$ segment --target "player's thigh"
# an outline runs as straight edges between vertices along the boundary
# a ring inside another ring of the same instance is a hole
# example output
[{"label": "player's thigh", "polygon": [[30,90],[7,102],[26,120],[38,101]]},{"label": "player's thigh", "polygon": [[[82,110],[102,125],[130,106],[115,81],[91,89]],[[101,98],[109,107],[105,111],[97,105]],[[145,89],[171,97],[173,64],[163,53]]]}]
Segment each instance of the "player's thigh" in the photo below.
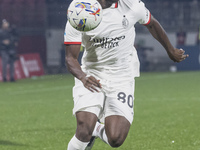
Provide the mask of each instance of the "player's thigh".
[{"label": "player's thigh", "polygon": [[82,111],[89,112],[95,114],[98,118],[101,113],[102,112],[105,98],[105,96],[103,92],[94,92],[94,93],[85,88],[80,80],[76,79],[75,80],[75,85],[73,89],[73,95],[74,103],[73,114],[75,114],[77,112]]},{"label": "player's thigh", "polygon": [[127,136],[131,125],[129,121],[124,117],[122,116],[115,115],[107,117],[105,119],[105,127],[106,133],[108,137],[109,142],[112,146],[112,144],[121,145],[125,140]]},{"label": "player's thigh", "polygon": [[131,125],[133,120],[134,113],[133,109],[134,105],[134,82],[132,83],[123,84],[118,86],[117,87],[114,92],[106,97],[106,98],[104,110],[105,116],[105,125],[106,133],[108,137],[109,144],[114,147],[119,147],[125,140],[127,136]]},{"label": "player's thigh", "polygon": [[114,116],[114,115],[121,116],[125,118],[130,122],[128,123],[132,124],[133,119],[134,115],[134,89],[135,85],[133,81],[132,83],[128,83],[116,86],[117,88],[111,94],[106,97],[104,109],[105,117]]},{"label": "player's thigh", "polygon": [[101,93],[94,92],[94,93],[90,91],[83,86],[82,82],[76,79],[75,81],[75,85],[73,89],[74,106],[73,110],[73,114],[76,115],[77,123],[76,137],[80,140],[84,142],[88,142],[90,139],[96,123],[98,119],[98,117],[100,117],[102,113],[105,96],[104,93],[100,92]]},{"label": "player's thigh", "polygon": [[84,111],[80,111],[76,113],[77,125],[76,133],[76,137],[80,140],[84,142],[88,142],[91,139],[94,128],[96,123],[98,119],[96,115],[92,113]]}]

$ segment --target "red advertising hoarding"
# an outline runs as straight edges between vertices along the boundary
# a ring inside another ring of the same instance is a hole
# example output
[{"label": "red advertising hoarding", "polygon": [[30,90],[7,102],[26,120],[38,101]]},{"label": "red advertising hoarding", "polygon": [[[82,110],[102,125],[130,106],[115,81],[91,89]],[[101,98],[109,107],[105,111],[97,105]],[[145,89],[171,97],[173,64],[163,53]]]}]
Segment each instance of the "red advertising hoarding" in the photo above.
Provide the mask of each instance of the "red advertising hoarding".
[{"label": "red advertising hoarding", "polygon": [[[32,54],[27,54],[19,55],[19,59],[17,61],[16,60],[14,65],[15,71],[15,78],[16,80],[20,79],[27,78],[34,76],[39,76],[44,75],[44,71],[42,63],[40,57],[38,53],[30,53]],[[2,61],[0,57],[0,81],[4,80],[3,79],[2,72]],[[7,79],[9,79],[9,66],[7,66],[7,73],[8,71]]]}]

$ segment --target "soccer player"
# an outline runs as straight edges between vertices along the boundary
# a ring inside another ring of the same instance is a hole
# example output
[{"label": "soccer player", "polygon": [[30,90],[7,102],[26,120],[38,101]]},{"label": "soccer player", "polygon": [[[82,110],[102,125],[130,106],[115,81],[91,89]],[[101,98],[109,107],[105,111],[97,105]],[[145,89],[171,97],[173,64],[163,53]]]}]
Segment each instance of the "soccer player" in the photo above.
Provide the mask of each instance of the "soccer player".
[{"label": "soccer player", "polygon": [[[134,78],[139,76],[139,62],[136,50],[134,47],[135,31],[134,25],[138,22],[146,27],[156,40],[158,40],[163,46],[171,59],[175,62],[181,62],[189,56],[183,50],[174,48],[170,42],[164,30],[156,19],[154,18],[141,0],[98,0],[103,9],[103,17],[102,21],[98,27],[91,31],[83,33],[76,30],[67,22],[65,31],[66,57],[66,63],[70,72],[75,76],[75,85],[73,89],[74,106],[73,113],[76,117],[77,123],[77,128],[75,134],[68,144],[68,150],[78,150],[91,149],[94,141],[94,137],[98,137],[103,141],[113,147],[118,147],[122,145],[126,138],[133,120],[134,113],[133,109],[134,105],[134,93],[135,83]],[[81,43],[85,48],[84,54],[82,60],[82,66],[80,66],[77,60],[80,51]],[[103,120],[104,124],[99,123],[98,119]]]}]

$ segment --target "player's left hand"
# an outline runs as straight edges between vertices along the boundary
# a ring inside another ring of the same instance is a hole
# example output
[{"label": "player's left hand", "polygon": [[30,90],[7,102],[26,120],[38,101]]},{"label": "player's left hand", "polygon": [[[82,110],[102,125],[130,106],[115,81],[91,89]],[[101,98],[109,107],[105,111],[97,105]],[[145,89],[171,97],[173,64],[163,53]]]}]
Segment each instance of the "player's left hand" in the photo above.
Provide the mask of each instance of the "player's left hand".
[{"label": "player's left hand", "polygon": [[186,52],[182,49],[173,48],[175,49],[171,52],[169,53],[168,51],[168,54],[172,61],[173,60],[175,62],[180,62],[184,60],[188,57],[189,57],[189,55],[184,53]]}]

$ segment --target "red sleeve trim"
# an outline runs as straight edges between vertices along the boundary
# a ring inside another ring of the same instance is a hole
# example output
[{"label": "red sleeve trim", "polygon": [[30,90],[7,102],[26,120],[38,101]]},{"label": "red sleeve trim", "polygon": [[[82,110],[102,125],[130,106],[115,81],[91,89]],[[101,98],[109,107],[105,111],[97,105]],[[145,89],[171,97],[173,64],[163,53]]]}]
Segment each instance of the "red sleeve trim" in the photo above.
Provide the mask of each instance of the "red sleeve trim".
[{"label": "red sleeve trim", "polygon": [[64,42],[65,45],[75,44],[76,45],[81,45],[81,42]]},{"label": "red sleeve trim", "polygon": [[115,8],[118,8],[118,2],[115,3]]},{"label": "red sleeve trim", "polygon": [[151,21],[151,12],[150,14],[149,21],[145,24],[142,25],[148,25]]}]

